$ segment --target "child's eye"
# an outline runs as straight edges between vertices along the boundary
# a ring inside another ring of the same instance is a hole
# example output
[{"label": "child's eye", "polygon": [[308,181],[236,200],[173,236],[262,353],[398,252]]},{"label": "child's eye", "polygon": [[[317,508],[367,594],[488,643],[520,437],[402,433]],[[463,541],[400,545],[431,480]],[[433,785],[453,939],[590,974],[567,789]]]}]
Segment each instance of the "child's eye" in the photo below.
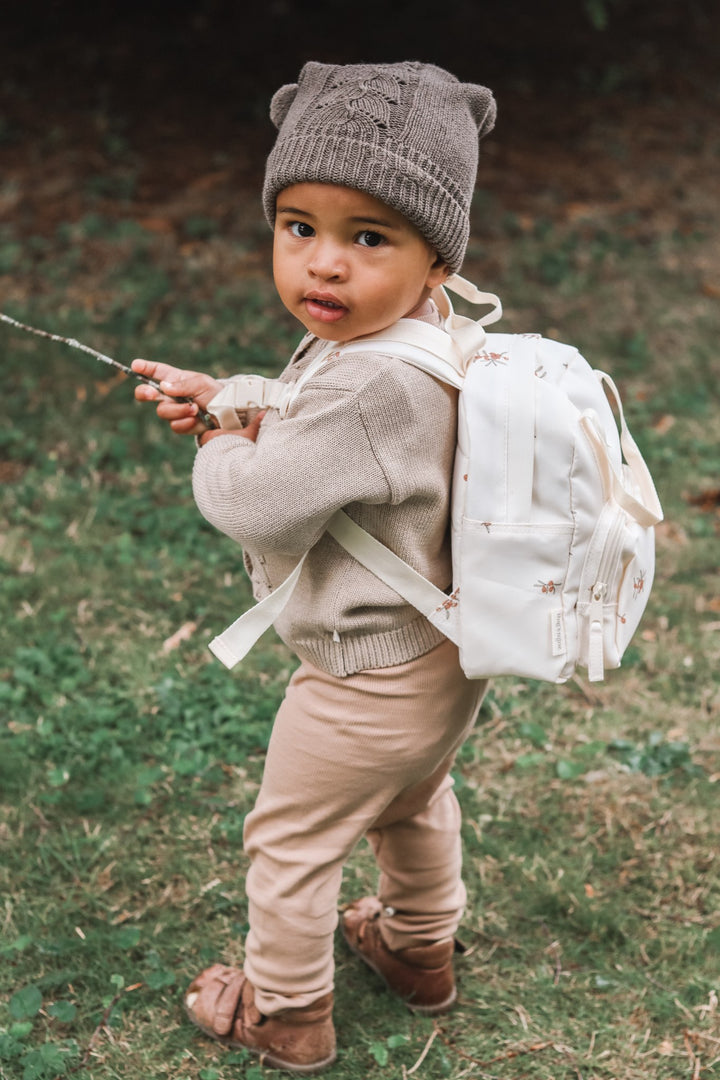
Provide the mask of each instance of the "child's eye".
[{"label": "child's eye", "polygon": [[374,247],[380,246],[386,242],[385,237],[381,234],[372,230],[364,230],[358,235],[357,240],[361,246]]},{"label": "child's eye", "polygon": [[295,236],[302,238],[307,238],[314,235],[314,229],[307,223],[299,221],[294,221],[289,224],[289,231]]}]

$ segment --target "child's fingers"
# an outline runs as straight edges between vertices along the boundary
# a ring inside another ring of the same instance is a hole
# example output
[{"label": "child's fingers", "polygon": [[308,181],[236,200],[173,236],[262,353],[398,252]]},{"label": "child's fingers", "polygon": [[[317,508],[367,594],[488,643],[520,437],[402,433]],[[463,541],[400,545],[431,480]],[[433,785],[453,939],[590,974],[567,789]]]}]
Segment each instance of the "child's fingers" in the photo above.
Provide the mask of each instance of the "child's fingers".
[{"label": "child's fingers", "polygon": [[135,388],[134,395],[136,400],[141,401],[153,401],[158,399],[162,396],[155,389],[147,384],[140,383]]},{"label": "child's fingers", "polygon": [[160,384],[162,391],[172,398],[186,397],[208,401],[217,392],[217,384],[212,378],[202,373],[194,372],[177,372],[160,378]]},{"label": "child's fingers", "polygon": [[152,361],[148,361],[140,358],[136,358],[131,363],[131,369],[135,372],[148,378],[152,378],[159,374],[158,370],[161,366],[165,366]]},{"label": "child's fingers", "polygon": [[181,378],[188,374],[181,369],[171,365],[159,362],[149,361],[141,358],[137,358],[132,361],[130,366],[133,371],[145,377],[159,381],[165,379]]},{"label": "child's fingers", "polygon": [[194,423],[199,410],[197,405],[192,402],[178,402],[168,398],[164,398],[160,397],[156,412],[159,418],[170,422],[184,420],[191,418]]},{"label": "child's fingers", "polygon": [[255,442],[257,438],[262,421],[265,415],[265,411],[262,411],[253,418],[248,425],[238,432],[236,433]]},{"label": "child's fingers", "polygon": [[131,369],[141,375],[152,378],[156,377],[160,378],[169,374],[178,370],[169,365],[154,361],[150,361],[140,358],[136,358],[131,363]]},{"label": "child's fingers", "polygon": [[175,433],[181,435],[187,435],[200,434],[208,430],[206,427],[194,417],[190,417],[178,420],[175,420],[170,423],[171,430]]}]

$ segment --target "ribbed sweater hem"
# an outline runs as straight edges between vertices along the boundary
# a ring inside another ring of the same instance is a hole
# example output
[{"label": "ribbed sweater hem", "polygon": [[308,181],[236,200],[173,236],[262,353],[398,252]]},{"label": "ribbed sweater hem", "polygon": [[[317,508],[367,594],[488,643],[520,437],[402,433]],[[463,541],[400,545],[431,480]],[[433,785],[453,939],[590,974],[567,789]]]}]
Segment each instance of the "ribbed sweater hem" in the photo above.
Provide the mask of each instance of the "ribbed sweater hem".
[{"label": "ribbed sweater hem", "polygon": [[430,651],[445,640],[445,636],[431,625],[424,617],[420,616],[412,622],[398,629],[363,636],[347,635],[336,641],[332,637],[286,642],[301,660],[307,660],[315,666],[337,677],[347,676],[360,671],[390,667],[409,662]]}]

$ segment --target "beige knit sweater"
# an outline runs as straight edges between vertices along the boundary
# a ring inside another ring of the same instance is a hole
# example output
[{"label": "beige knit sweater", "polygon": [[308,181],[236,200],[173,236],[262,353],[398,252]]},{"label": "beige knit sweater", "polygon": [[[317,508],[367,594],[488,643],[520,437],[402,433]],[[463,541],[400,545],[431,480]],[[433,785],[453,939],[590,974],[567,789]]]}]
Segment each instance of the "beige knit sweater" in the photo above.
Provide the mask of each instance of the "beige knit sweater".
[{"label": "beige knit sweater", "polygon": [[[444,638],[418,612],[323,533],[327,521],[339,507],[441,589],[450,586],[449,497],[456,433],[457,392],[396,357],[367,353],[328,361],[303,387],[284,420],[271,410],[263,420],[256,443],[231,433],[210,440],[198,451],[193,472],[193,494],[204,518],[243,546],[245,563],[258,601],[286,578],[306,550],[311,549],[292,599],[275,625],[279,635],[298,656],[337,676],[406,662],[430,650]],[[312,338],[303,343],[280,378],[288,383],[297,380],[325,343]]]}]

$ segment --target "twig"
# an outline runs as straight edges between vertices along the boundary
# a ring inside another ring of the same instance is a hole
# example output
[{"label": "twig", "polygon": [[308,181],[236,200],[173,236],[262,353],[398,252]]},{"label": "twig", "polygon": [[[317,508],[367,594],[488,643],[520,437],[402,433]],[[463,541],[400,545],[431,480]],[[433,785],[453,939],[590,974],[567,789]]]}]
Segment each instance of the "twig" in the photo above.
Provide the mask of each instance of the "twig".
[{"label": "twig", "polygon": [[559,941],[555,940],[545,950],[545,952],[551,955],[554,965],[554,974],[553,981],[554,985],[558,986],[562,974],[561,949]]},{"label": "twig", "polygon": [[77,341],[73,338],[68,338],[33,327],[18,321],[0,311],[0,320],[1,320],[16,328],[56,342],[61,343],[80,350],[91,355],[95,358],[151,386],[162,393],[157,382],[134,371],[129,367],[94,349]]},{"label": "twig", "polygon": [[532,1053],[536,1053],[553,1046],[551,1040],[539,1043],[535,1043],[528,1047],[515,1050],[510,1050],[489,1060],[484,1064],[489,1065],[506,1060],[511,1060],[517,1057]]},{"label": "twig", "polygon": [[686,1034],[691,1040],[700,1039],[708,1041],[720,1046],[720,1039],[714,1037],[704,1033],[695,1031],[687,1031]]},{"label": "twig", "polygon": [[720,1062],[720,1057],[717,1057],[702,1067],[700,1054],[695,1052],[692,1044],[700,1040],[714,1044],[716,1046],[720,1046],[720,1039],[699,1031],[689,1030],[684,1031],[684,1042],[686,1050],[693,1066],[693,1072],[691,1080],[699,1080],[702,1073],[711,1071],[717,1063]]},{"label": "twig", "polygon": [[[94,1046],[107,1023],[114,1008],[124,995],[142,987],[143,983],[139,982],[128,987],[116,993],[104,1011],[101,1018],[91,1036],[82,1058],[79,1063],[67,1070],[65,1075],[78,1072],[83,1069],[89,1060]],[[61,1077],[56,1077],[55,1080],[61,1080]]]},{"label": "twig", "polygon": [[692,1076],[692,1080],[699,1080],[701,1069],[701,1061],[700,1056],[696,1054],[691,1044],[691,1036],[689,1032],[685,1030],[684,1039],[685,1049],[693,1069]]},{"label": "twig", "polygon": [[478,1067],[483,1068],[504,1061],[510,1060],[527,1054],[540,1052],[555,1045],[552,1041],[547,1041],[535,1043],[527,1047],[513,1050],[509,1050],[486,1061],[481,1061],[473,1057],[460,1049],[445,1038],[442,1029],[436,1026],[436,1030],[442,1042],[462,1058],[471,1062]]},{"label": "twig", "polygon": [[604,704],[604,698],[599,694],[593,691],[583,679],[575,673],[570,680],[572,681],[591,706],[599,706]]},{"label": "twig", "polygon": [[420,1056],[412,1068],[407,1071],[406,1075],[410,1076],[414,1074],[420,1066],[426,1057],[431,1047],[433,1042],[439,1033],[439,1029],[435,1027],[428,1040]]},{"label": "twig", "polygon": [[[104,354],[80,342],[73,338],[69,338],[27,325],[1,312],[0,319],[17,329],[42,337],[51,341],[64,344],[84,352],[98,360],[115,368],[137,380],[148,385],[167,398],[170,397],[162,391],[158,382],[135,371],[131,368]],[[197,417],[209,428],[213,428],[217,426],[215,419],[201,408]],[[190,397],[178,397],[169,399],[186,403],[194,403],[194,399]]]}]

